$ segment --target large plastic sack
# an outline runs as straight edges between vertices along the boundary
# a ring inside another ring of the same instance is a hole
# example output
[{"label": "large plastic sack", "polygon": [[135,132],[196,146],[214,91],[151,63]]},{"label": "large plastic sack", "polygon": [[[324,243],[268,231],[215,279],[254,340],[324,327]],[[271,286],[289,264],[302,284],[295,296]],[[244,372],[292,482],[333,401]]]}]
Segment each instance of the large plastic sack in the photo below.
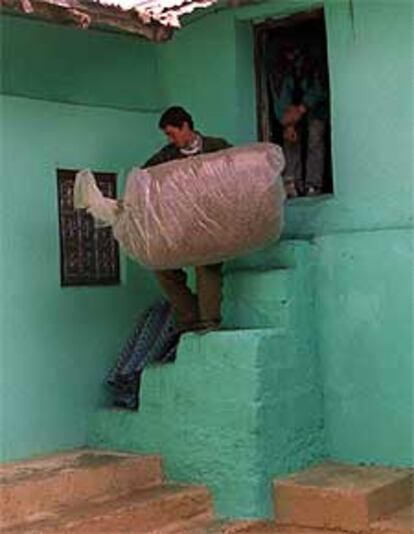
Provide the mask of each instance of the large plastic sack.
[{"label": "large plastic sack", "polygon": [[98,220],[112,225],[114,236],[126,252],[140,263],[154,270],[160,270],[215,263],[241,255],[259,248],[278,238],[281,232],[283,223],[283,204],[285,196],[281,175],[284,165],[284,160],[281,147],[268,143],[258,143],[253,145],[238,147],[170,162],[146,169],[134,168],[128,175],[122,207],[114,200],[104,198],[97,187],[92,175],[88,170],[78,173],[75,184],[74,201],[75,208],[85,208]]}]

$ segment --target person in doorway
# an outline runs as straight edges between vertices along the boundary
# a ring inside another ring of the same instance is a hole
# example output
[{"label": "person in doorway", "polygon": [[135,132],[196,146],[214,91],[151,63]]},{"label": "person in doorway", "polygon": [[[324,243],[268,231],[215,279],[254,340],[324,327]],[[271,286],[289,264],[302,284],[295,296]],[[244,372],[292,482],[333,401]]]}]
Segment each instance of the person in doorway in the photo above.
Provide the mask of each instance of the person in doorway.
[{"label": "person in doorway", "polygon": [[284,174],[285,186],[288,196],[307,195],[311,196],[320,194],[323,190],[323,182],[325,158],[325,134],[328,115],[328,84],[323,74],[323,57],[322,50],[314,43],[307,46],[305,51],[304,46],[300,46],[291,40],[286,39],[277,51],[273,60],[273,69],[270,78],[274,107],[276,118],[283,130],[283,145],[286,162]]},{"label": "person in doorway", "polygon": [[[155,271],[158,281],[165,292],[171,304],[176,320],[179,331],[207,331],[219,328],[221,320],[221,272],[222,264],[216,264],[195,267],[197,296],[190,289],[187,284],[187,275],[183,269]],[[166,110],[162,115],[159,121],[159,127],[167,137],[169,143],[147,161],[142,168],[146,168],[174,160],[217,151],[232,147],[227,141],[221,138],[207,137],[195,130],[192,117],[183,107],[175,106]]]}]

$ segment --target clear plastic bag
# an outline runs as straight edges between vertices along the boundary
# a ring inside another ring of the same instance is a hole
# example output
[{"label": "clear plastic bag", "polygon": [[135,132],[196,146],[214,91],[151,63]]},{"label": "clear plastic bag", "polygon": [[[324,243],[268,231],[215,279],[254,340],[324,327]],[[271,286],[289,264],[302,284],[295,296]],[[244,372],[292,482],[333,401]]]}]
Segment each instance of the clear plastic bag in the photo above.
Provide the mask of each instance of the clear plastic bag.
[{"label": "clear plastic bag", "polygon": [[253,145],[238,147],[170,162],[146,169],[134,168],[128,176],[122,209],[112,200],[110,206],[100,193],[100,199],[90,180],[91,174],[82,170],[77,176],[75,190],[75,207],[87,208],[93,216],[106,221],[113,226],[114,236],[126,252],[140,263],[154,270],[161,270],[216,263],[259,248],[280,236],[283,223],[283,204],[285,196],[281,175],[284,165],[284,160],[281,148],[269,143],[258,143]]},{"label": "clear plastic bag", "polygon": [[94,217],[96,226],[100,227],[111,226],[115,224],[119,210],[118,202],[113,199],[104,197],[97,185],[94,177],[90,170],[83,170],[77,173],[75,181],[73,202],[75,209],[86,209],[88,213]]}]

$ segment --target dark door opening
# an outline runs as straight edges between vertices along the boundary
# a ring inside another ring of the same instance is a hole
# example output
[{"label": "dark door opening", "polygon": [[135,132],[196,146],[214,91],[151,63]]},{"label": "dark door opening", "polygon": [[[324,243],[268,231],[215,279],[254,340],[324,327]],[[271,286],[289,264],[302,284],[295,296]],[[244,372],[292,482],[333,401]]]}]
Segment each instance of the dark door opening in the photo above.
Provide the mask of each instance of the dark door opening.
[{"label": "dark door opening", "polygon": [[289,197],[304,196],[316,196],[333,192],[331,145],[329,78],[327,55],[326,30],[323,10],[316,10],[283,19],[268,21],[255,26],[255,46],[259,139],[276,143],[283,147],[286,161],[284,176],[285,186]]}]

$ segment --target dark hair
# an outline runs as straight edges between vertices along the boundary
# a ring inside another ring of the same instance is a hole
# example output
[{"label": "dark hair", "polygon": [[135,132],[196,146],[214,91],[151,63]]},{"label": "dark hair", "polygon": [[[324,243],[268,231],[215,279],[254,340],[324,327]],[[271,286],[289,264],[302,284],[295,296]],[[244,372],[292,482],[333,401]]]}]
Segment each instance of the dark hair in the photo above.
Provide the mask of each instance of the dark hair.
[{"label": "dark hair", "polygon": [[159,128],[163,130],[168,126],[171,126],[181,128],[186,121],[192,131],[194,128],[194,123],[192,118],[190,114],[183,108],[179,106],[174,106],[167,109],[162,115],[159,121]]}]

